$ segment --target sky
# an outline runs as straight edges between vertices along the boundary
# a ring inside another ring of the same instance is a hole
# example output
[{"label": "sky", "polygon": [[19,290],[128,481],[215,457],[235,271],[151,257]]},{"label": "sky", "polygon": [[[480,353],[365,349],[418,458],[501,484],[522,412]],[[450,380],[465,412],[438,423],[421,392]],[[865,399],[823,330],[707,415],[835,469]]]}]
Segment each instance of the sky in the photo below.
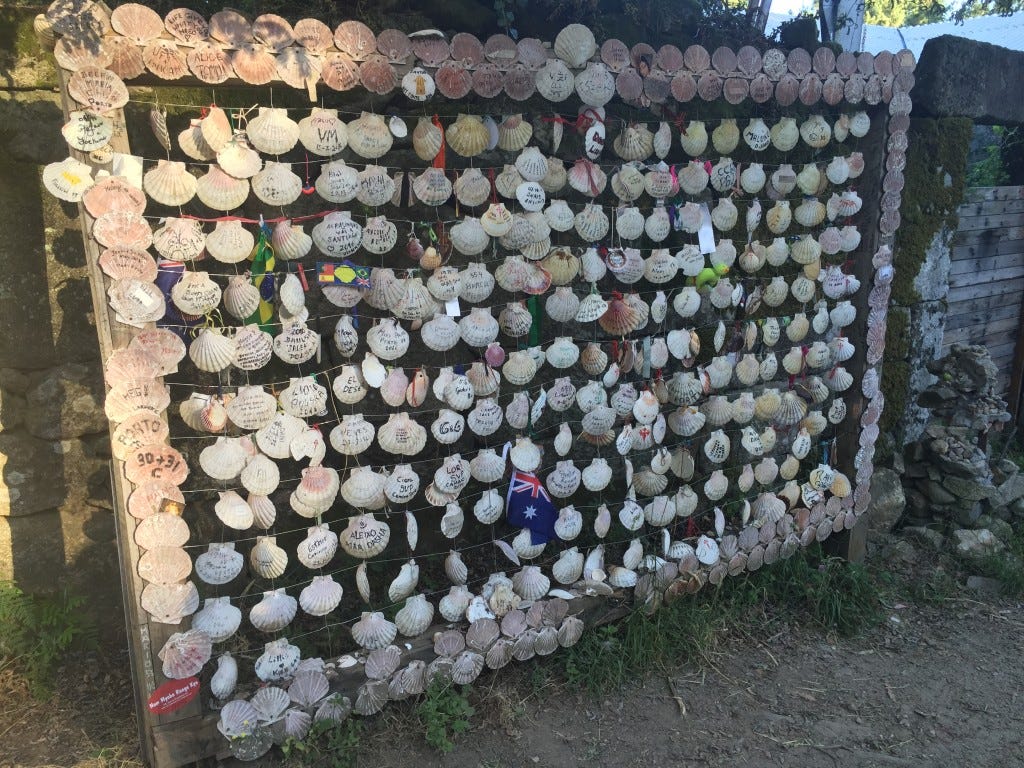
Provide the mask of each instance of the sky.
[{"label": "sky", "polygon": [[795,14],[806,8],[810,8],[813,4],[808,0],[772,0],[771,9],[771,13],[784,15]]}]

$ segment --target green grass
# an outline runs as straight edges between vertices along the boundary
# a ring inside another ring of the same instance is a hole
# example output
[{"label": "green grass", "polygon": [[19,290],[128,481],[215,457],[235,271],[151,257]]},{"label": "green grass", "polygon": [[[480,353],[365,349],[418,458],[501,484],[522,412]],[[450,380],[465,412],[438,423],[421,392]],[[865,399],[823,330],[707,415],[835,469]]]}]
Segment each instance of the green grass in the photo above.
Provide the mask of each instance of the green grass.
[{"label": "green grass", "polygon": [[445,683],[435,680],[430,685],[415,711],[422,727],[427,744],[440,753],[445,755],[454,749],[456,736],[469,729],[471,717],[476,713],[468,699],[466,686],[459,687],[450,682]]},{"label": "green grass", "polygon": [[578,644],[558,654],[551,663],[568,685],[602,693],[618,688],[628,680],[648,672],[703,661],[716,644],[731,629],[747,629],[778,616],[809,622],[846,637],[878,621],[881,615],[880,584],[863,566],[822,555],[817,547],[759,571],[726,581],[719,589],[707,588],[694,597],[685,597],[648,616],[638,609],[620,621],[585,632]]},{"label": "green grass", "polygon": [[332,720],[322,720],[313,723],[305,738],[300,740],[292,738],[287,739],[282,746],[286,764],[303,768],[354,768],[357,764],[357,754],[364,723],[363,719],[349,718],[340,723]]},{"label": "green grass", "polygon": [[1014,537],[1006,543],[1006,549],[1002,552],[990,554],[979,563],[978,569],[981,575],[998,580],[1002,587],[1003,594],[1010,597],[1019,597],[1024,595],[1024,533],[1016,532]]},{"label": "green grass", "polygon": [[26,594],[11,582],[0,582],[0,671],[11,670],[25,678],[31,694],[39,700],[51,697],[57,668],[67,652],[74,648],[87,648],[96,644],[95,628],[82,611],[85,599],[63,592],[50,596],[38,596]]}]

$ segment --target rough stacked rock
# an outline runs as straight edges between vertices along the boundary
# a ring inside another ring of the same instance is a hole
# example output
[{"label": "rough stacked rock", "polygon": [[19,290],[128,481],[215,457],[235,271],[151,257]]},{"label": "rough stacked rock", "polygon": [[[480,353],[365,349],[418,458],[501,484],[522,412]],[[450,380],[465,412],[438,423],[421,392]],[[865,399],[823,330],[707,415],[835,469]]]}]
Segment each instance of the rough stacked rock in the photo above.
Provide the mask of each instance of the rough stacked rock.
[{"label": "rough stacked rock", "polygon": [[905,471],[903,480],[908,503],[903,522],[913,526],[935,526],[953,528],[977,524],[982,515],[1008,516],[1007,506],[1024,495],[1024,479],[1012,462],[991,462],[988,446],[988,435],[1010,419],[1006,402],[994,393],[998,371],[985,346],[954,345],[947,357],[928,363],[928,370],[938,379],[918,397],[918,404],[932,412],[922,440],[908,444],[904,450]]}]

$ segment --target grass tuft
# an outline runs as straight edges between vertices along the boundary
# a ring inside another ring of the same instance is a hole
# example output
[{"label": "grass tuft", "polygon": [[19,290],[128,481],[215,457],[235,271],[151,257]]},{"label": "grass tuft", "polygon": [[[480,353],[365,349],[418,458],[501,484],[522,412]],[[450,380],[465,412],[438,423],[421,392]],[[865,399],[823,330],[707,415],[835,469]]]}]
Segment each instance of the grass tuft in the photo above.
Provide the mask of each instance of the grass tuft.
[{"label": "grass tuft", "polygon": [[424,737],[428,745],[442,754],[450,753],[455,745],[454,740],[457,735],[466,731],[470,726],[470,719],[476,712],[467,698],[467,686],[457,687],[453,682],[444,683],[436,679],[428,688],[421,702],[416,709],[417,716],[424,730]]},{"label": "grass tuft", "polygon": [[304,739],[288,738],[282,746],[282,751],[287,765],[305,768],[354,768],[357,764],[357,754],[364,723],[361,719],[349,718],[340,723],[332,720],[322,720],[314,722]]},{"label": "grass tuft", "polygon": [[1000,582],[1003,594],[1010,597],[1019,597],[1024,594],[1024,533],[1016,532],[1014,537],[1006,542],[1006,549],[1000,552],[990,554],[980,561],[978,568],[980,575],[995,579]]}]

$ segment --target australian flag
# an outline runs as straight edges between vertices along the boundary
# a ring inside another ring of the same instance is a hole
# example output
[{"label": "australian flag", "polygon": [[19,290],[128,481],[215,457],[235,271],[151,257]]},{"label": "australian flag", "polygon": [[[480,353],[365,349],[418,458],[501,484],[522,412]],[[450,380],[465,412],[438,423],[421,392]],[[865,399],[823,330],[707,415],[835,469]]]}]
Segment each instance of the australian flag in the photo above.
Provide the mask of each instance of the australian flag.
[{"label": "australian flag", "polygon": [[507,516],[510,525],[531,530],[532,544],[545,543],[555,537],[554,525],[557,518],[557,511],[541,480],[533,473],[514,470],[512,474],[506,501]]}]

